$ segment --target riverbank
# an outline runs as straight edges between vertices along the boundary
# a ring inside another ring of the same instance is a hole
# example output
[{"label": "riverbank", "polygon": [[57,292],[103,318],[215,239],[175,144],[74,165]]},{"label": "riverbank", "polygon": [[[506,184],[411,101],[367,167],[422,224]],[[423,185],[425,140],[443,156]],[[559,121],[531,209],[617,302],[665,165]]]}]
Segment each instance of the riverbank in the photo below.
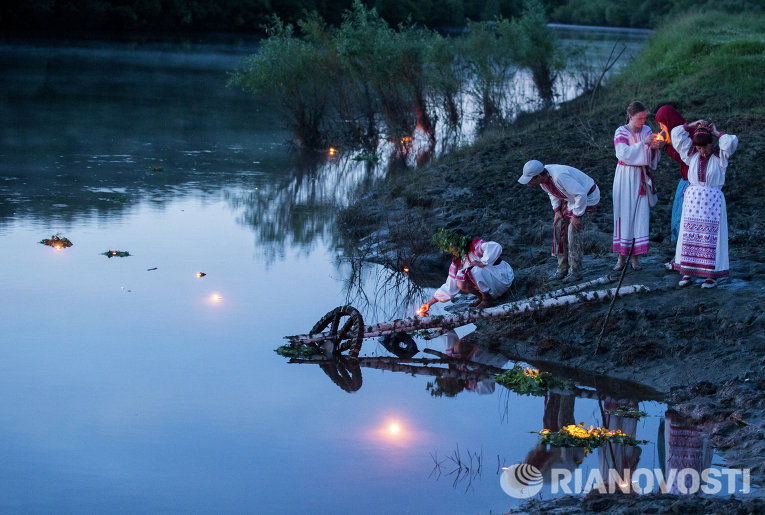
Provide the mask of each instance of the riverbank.
[{"label": "riverbank", "polygon": [[[665,155],[655,175],[660,201],[651,213],[650,251],[642,260],[642,271],[627,270],[624,284],[645,284],[652,292],[618,299],[604,334],[602,354],[594,351],[609,306],[605,302],[555,309],[484,324],[469,338],[544,369],[546,362],[638,381],[666,393],[668,404],[702,428],[730,468],[751,468],[753,485],[762,485],[765,478],[765,285],[765,251],[762,228],[765,182],[759,157],[765,149],[765,112],[758,98],[765,83],[761,16],[702,16],[680,20],[652,38],[642,55],[593,98],[586,96],[566,104],[556,111],[523,116],[505,133],[490,135],[441,159],[424,169],[397,174],[349,208],[342,217],[348,235],[360,238],[378,254],[400,255],[423,278],[443,265],[428,243],[436,227],[462,227],[466,232],[503,243],[504,257],[516,270],[516,282],[502,301],[519,299],[561,287],[549,278],[556,265],[550,250],[552,213],[545,193],[516,183],[524,162],[530,159],[573,165],[593,177],[601,187],[601,204],[586,234],[584,281],[610,273],[615,260],[611,253],[613,156],[613,131],[624,122],[624,106],[638,98],[653,112],[662,104],[671,103],[689,120],[704,118],[740,138],[739,149],[731,159],[723,191],[727,201],[731,276],[717,288],[705,291],[696,284],[682,289],[677,286],[678,275],[662,266],[675,252],[669,234],[672,201],[679,176],[677,164]],[[651,499],[666,509],[678,499]],[[763,495],[763,487],[753,493]]]}]

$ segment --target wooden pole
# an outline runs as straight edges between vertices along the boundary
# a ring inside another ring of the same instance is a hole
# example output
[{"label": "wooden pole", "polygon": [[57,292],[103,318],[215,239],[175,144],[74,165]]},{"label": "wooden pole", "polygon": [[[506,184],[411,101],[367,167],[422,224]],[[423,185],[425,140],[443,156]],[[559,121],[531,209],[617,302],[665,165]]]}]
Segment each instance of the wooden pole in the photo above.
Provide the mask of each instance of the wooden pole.
[{"label": "wooden pole", "polygon": [[630,250],[627,258],[624,263],[620,278],[616,288],[616,293],[611,300],[608,312],[603,324],[595,350],[595,355],[599,352],[601,347],[601,343],[603,338],[607,323],[610,317],[618,292],[626,273],[627,267],[629,265],[634,247],[635,242],[635,238],[633,238]]}]

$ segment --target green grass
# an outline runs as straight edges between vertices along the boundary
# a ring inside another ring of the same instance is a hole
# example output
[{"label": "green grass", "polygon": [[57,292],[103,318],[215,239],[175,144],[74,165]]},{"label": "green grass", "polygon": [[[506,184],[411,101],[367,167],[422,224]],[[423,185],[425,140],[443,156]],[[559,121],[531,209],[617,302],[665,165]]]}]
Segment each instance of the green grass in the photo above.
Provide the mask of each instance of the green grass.
[{"label": "green grass", "polygon": [[681,17],[669,23],[652,37],[643,52],[619,73],[609,85],[612,90],[635,91],[636,95],[648,102],[673,98],[684,103],[703,98],[707,107],[725,109],[731,114],[740,114],[744,112],[763,112],[762,92],[765,88],[765,16],[757,14],[732,15],[715,12],[707,12]]}]

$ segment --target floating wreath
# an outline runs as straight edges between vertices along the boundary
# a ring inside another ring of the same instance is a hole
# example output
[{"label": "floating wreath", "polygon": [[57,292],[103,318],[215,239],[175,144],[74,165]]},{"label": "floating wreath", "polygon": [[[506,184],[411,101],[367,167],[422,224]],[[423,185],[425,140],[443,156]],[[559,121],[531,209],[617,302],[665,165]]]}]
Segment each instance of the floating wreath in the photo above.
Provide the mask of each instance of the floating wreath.
[{"label": "floating wreath", "polygon": [[127,251],[109,250],[107,251],[102,253],[102,255],[104,255],[108,257],[108,258],[117,257],[127,257],[131,254]]},{"label": "floating wreath", "polygon": [[649,442],[646,440],[638,440],[624,433],[620,430],[610,430],[606,428],[589,426],[589,429],[585,428],[583,421],[578,425],[571,424],[564,427],[559,431],[555,432],[545,429],[538,432],[541,438],[541,443],[550,445],[554,447],[582,447],[589,450],[599,447],[606,443],[612,443],[635,446]]},{"label": "floating wreath", "polygon": [[617,416],[627,418],[632,418],[639,419],[647,416],[647,412],[641,411],[637,408],[628,406],[619,406],[614,410],[606,410],[606,413]]},{"label": "floating wreath", "polygon": [[527,395],[543,395],[548,392],[551,388],[557,387],[563,389],[570,389],[570,382],[555,377],[551,374],[546,372],[541,372],[535,368],[523,367],[516,365],[511,369],[507,370],[495,377],[495,381],[518,394]]},{"label": "floating wreath", "polygon": [[293,358],[310,358],[318,353],[316,346],[302,344],[294,347],[290,345],[283,345],[275,349],[276,353],[284,357]]},{"label": "floating wreath", "polygon": [[465,253],[465,250],[469,243],[469,237],[463,233],[443,228],[439,228],[433,236],[432,241],[433,245],[437,247],[443,252],[458,253],[460,258],[464,257]]},{"label": "floating wreath", "polygon": [[39,243],[59,249],[71,247],[73,244],[68,238],[57,235],[53,235],[50,239],[42,239]]}]

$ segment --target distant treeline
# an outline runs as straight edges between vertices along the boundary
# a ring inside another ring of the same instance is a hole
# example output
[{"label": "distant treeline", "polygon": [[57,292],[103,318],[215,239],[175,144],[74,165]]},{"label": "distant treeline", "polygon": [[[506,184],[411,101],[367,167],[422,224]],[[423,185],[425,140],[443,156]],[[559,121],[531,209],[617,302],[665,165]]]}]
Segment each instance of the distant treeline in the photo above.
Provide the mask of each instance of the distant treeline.
[{"label": "distant treeline", "polygon": [[[337,26],[342,22],[342,13],[352,7],[352,0],[36,0],[27,2],[4,2],[0,10],[0,29],[4,35],[46,34],[81,37],[91,33],[109,33],[114,34],[142,32],[188,33],[203,32],[263,34],[263,28],[275,14],[287,23],[294,23],[308,12],[317,11],[329,24]],[[708,6],[731,12],[763,11],[763,0],[648,0],[640,2],[625,2],[621,0],[543,0],[543,4],[549,21],[563,23],[633,27],[655,27],[665,15],[695,10]],[[412,23],[436,29],[465,27],[468,21],[492,20],[498,17],[511,18],[519,16],[523,7],[521,0],[364,0],[364,6],[375,9],[390,26]]]}]

